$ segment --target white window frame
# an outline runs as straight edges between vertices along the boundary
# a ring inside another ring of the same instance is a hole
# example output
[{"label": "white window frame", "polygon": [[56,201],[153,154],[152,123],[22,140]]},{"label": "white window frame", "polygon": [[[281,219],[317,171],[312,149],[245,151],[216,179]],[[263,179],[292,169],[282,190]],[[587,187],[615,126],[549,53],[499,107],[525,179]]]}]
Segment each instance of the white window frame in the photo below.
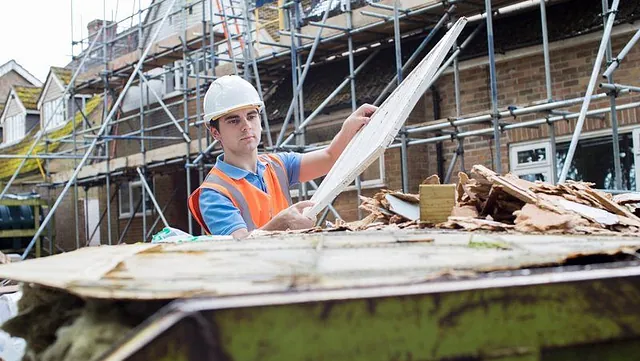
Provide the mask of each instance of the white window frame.
[{"label": "white window frame", "polygon": [[[65,102],[63,96],[55,99],[47,101],[42,104],[42,117],[41,121],[42,129],[46,132],[50,132],[58,129],[64,126],[67,122],[65,115]],[[49,121],[50,113],[57,109],[57,112],[51,120]],[[48,127],[44,127],[48,120],[49,122]],[[61,102],[63,104],[58,104]]]},{"label": "white window frame", "polygon": [[6,117],[4,122],[3,129],[3,144],[7,145],[16,143],[23,139],[25,135],[26,120],[26,116],[23,112],[22,114],[16,114],[10,117]]},{"label": "white window frame", "polygon": [[[555,154],[551,154],[551,144],[549,140],[544,141],[530,142],[528,143],[511,145],[509,150],[510,172],[513,174],[519,176],[530,174],[542,174],[545,178],[545,182],[553,183],[553,177],[555,177],[555,173],[553,167],[552,157],[556,156]],[[545,160],[525,163],[518,163],[518,153],[524,151],[532,150],[541,148],[545,150]]]},{"label": "white window frame", "polygon": [[[510,172],[518,176],[529,174],[541,173],[547,176],[555,175],[556,170],[554,169],[550,158],[546,157],[548,165],[539,163],[528,163],[517,166],[517,151],[540,148],[543,146],[548,146],[547,154],[550,154],[550,149],[551,145],[550,140],[539,140],[513,144],[509,148]],[[636,191],[640,191],[640,127],[636,124],[628,126],[620,127],[619,134],[631,133],[634,153],[634,166],[636,174]],[[580,140],[595,138],[606,136],[612,134],[610,129],[599,130],[582,134]],[[571,140],[571,135],[565,135],[556,138],[556,143],[565,143]]]},{"label": "white window frame", "polygon": [[[119,219],[125,219],[130,218],[134,207],[136,205],[133,199],[133,188],[139,188],[141,189],[140,193],[142,194],[142,188],[144,187],[141,181],[137,180],[121,184],[118,189],[119,205],[118,209]],[[129,190],[128,196],[129,212],[122,212],[123,201],[121,189],[126,184]],[[152,207],[148,207],[146,210],[146,215],[152,215],[153,211]],[[140,217],[144,214],[141,210],[134,215],[134,217]],[[153,184],[152,189],[156,189],[155,186],[155,177],[152,182]],[[145,194],[151,202],[151,199],[146,191]]]},{"label": "white window frame", "polygon": [[[183,78],[183,74],[184,66],[181,61],[174,61],[172,68],[173,70],[168,69],[162,76],[164,92],[164,97],[169,97],[177,95],[181,93],[184,89]],[[172,82],[172,87],[167,86],[171,80]]]},{"label": "white window frame", "polygon": [[640,191],[640,128],[632,129],[632,137],[634,157],[634,165],[636,176],[636,191]]}]

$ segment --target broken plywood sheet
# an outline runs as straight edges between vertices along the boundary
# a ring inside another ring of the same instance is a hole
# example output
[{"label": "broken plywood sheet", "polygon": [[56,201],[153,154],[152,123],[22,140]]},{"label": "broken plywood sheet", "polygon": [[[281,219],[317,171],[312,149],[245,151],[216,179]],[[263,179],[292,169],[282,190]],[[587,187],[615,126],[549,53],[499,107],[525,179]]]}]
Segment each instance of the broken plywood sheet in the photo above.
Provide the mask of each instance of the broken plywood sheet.
[{"label": "broken plywood sheet", "polygon": [[[146,249],[140,245],[106,246],[88,248],[64,254],[0,266],[0,277],[38,284],[65,290],[84,297],[123,299],[168,299],[199,296],[225,296],[338,288],[371,287],[413,283],[432,279],[446,270],[478,272],[495,269],[510,269],[560,263],[576,254],[598,254],[640,249],[640,240],[618,237],[594,237],[503,235],[483,235],[453,232],[396,231],[295,235],[249,240],[241,242],[227,241],[156,245]],[[506,244],[508,249],[478,249],[468,245],[471,241]],[[91,260],[112,259],[110,268],[96,272]]]},{"label": "broken plywood sheet", "polygon": [[397,197],[391,194],[386,194],[385,198],[389,203],[389,210],[409,220],[415,221],[419,220],[420,216],[420,209],[419,205],[415,203],[411,203]]},{"label": "broken plywood sheet", "polygon": [[613,201],[621,205],[628,204],[636,204],[640,203],[640,193],[625,193],[623,194],[614,195],[613,197]]},{"label": "broken plywood sheet", "polygon": [[450,49],[466,24],[466,18],[460,18],[429,53],[390,95],[373,115],[368,125],[364,127],[350,142],[310,200],[316,204],[305,211],[305,215],[314,218],[363,171],[384,152],[391,143],[419,99],[431,83],[433,77]]},{"label": "broken plywood sheet", "polygon": [[570,232],[581,226],[589,226],[588,222],[579,216],[572,214],[564,214],[560,215],[554,212],[542,209],[534,204],[527,204],[520,210],[515,212],[516,216],[515,223],[515,230],[523,233],[546,232]]},{"label": "broken plywood sheet", "polygon": [[[177,244],[105,246],[87,248],[68,253],[0,266],[0,277],[62,289],[80,296],[116,299],[169,299],[198,296],[228,296],[280,292],[386,286],[430,281],[444,272],[478,272],[500,269],[516,269],[540,265],[559,264],[575,255],[606,254],[640,250],[640,240],[633,238],[572,236],[471,234],[459,232],[432,232],[420,231],[366,232],[355,233],[309,234],[288,235],[242,241],[201,242]],[[469,243],[505,244],[505,249],[469,247]],[[106,268],[94,269],[95,261],[111,264]]]}]

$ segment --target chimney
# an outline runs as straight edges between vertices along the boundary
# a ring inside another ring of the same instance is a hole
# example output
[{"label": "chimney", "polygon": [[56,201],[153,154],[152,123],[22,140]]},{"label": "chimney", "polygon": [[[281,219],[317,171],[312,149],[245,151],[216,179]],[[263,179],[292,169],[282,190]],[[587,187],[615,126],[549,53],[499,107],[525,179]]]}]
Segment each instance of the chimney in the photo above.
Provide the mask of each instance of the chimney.
[{"label": "chimney", "polygon": [[100,19],[95,19],[87,24],[87,28],[89,36],[88,41],[89,39],[89,45],[93,41],[95,37],[98,33],[105,22],[106,29],[104,31],[104,36],[97,40],[100,42],[103,41],[109,41],[115,38],[117,33],[117,24],[111,21],[104,21]]}]

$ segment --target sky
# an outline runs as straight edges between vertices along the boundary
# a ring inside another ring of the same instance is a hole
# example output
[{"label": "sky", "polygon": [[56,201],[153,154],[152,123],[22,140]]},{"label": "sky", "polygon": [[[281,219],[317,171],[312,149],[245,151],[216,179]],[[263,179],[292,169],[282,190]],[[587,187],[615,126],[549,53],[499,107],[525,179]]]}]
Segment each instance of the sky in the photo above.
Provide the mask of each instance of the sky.
[{"label": "sky", "polygon": [[[43,83],[51,66],[64,66],[70,62],[72,54],[77,55],[81,52],[81,47],[77,44],[72,51],[72,39],[77,42],[88,37],[86,24],[95,19],[103,19],[106,9],[106,16],[108,20],[116,19],[124,21],[117,26],[119,30],[137,24],[138,16],[133,19],[125,19],[137,11],[140,5],[144,8],[150,5],[151,0],[25,0],[15,1],[1,0],[0,5],[0,65],[13,59]],[[85,43],[84,48],[89,45]]]}]

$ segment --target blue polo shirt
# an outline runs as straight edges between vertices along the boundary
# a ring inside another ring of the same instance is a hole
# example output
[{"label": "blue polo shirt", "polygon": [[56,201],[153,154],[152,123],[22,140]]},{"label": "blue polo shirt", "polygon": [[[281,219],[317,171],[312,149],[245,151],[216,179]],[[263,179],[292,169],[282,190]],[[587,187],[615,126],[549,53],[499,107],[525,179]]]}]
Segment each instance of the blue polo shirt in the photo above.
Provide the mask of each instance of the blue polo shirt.
[{"label": "blue polo shirt", "polygon": [[[235,231],[243,228],[247,228],[246,224],[240,213],[239,209],[235,207],[231,200],[216,190],[207,188],[203,188],[201,192],[199,200],[200,210],[205,223],[213,235],[229,235]],[[257,165],[257,174],[234,166],[225,162],[223,154],[217,157],[215,167],[231,178],[237,180],[244,178],[251,184],[262,191],[266,192],[266,185],[264,181],[264,172],[266,168],[266,164],[258,160]],[[289,187],[299,183],[300,167],[302,154],[291,152],[275,153],[282,161],[288,174]]]}]

